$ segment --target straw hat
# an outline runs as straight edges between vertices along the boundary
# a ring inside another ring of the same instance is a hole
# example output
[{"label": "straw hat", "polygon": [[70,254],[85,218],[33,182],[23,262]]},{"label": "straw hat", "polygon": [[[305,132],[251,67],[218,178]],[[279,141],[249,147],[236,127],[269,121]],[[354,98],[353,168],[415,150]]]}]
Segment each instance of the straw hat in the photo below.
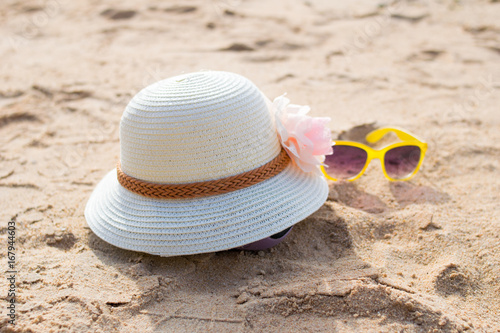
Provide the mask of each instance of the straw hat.
[{"label": "straw hat", "polygon": [[140,91],[128,104],[121,119],[120,128],[121,157],[117,168],[109,172],[96,187],[86,206],[85,217],[93,232],[102,239],[120,248],[164,256],[184,255],[225,250],[244,245],[270,236],[287,228],[309,216],[326,201],[328,189],[326,180],[316,172],[305,172],[294,163],[284,151],[279,139],[272,110],[263,95],[254,84],[242,76],[228,72],[206,71],[173,77],[156,83]]}]

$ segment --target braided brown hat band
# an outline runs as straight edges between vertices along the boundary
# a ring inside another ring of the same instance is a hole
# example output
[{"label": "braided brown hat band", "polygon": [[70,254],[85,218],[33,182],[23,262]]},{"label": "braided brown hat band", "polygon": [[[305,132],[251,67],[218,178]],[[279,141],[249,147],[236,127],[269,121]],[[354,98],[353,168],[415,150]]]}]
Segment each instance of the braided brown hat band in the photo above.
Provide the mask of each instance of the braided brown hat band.
[{"label": "braided brown hat band", "polygon": [[171,199],[178,198],[191,198],[202,197],[226,193],[242,189],[257,184],[278,174],[289,164],[290,158],[284,149],[281,149],[280,154],[269,162],[255,169],[230,177],[214,180],[185,184],[162,184],[152,183],[140,180],[127,175],[122,170],[119,162],[117,166],[117,177],[120,184],[127,189],[135,193],[151,198],[167,198]]}]

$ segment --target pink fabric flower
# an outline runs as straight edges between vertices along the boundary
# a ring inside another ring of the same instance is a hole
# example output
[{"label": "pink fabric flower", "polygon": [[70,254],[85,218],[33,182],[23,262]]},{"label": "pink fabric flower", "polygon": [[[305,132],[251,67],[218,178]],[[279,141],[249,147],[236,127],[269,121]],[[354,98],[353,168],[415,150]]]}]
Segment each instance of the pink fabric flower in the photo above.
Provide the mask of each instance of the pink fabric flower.
[{"label": "pink fabric flower", "polygon": [[306,172],[312,172],[321,173],[318,167],[324,160],[324,155],[329,155],[333,153],[332,145],[331,130],[325,126],[332,120],[327,117],[311,117],[306,115],[310,110],[309,106],[303,106],[291,104],[289,99],[283,95],[276,98],[273,102],[273,108],[275,112],[275,118],[276,126],[282,145],[285,149],[296,165]]}]

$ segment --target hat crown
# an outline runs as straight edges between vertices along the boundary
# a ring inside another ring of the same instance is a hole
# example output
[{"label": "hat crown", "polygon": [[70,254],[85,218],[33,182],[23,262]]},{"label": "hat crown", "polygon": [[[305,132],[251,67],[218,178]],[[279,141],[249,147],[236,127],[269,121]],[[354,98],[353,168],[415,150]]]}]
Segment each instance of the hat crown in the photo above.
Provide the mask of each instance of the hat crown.
[{"label": "hat crown", "polygon": [[121,168],[126,174],[135,178],[154,183],[177,184],[199,182],[230,177],[256,168],[268,162],[278,155],[280,146],[273,119],[264,97],[257,87],[247,79],[234,73],[211,71],[205,71],[177,76],[160,81],[145,88],[132,98],[125,110],[120,123]]}]

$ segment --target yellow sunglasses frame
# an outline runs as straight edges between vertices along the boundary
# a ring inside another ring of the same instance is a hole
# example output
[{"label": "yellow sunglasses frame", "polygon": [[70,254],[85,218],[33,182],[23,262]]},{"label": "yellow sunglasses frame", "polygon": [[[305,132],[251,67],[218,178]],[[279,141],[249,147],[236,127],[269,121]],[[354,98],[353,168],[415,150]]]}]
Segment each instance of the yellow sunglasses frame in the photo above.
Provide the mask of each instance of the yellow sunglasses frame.
[{"label": "yellow sunglasses frame", "polygon": [[[367,134],[366,139],[367,143],[375,143],[382,139],[387,134],[391,132],[395,133],[402,142],[395,143],[378,150],[358,142],[351,141],[337,140],[333,141],[333,148],[335,151],[335,145],[339,144],[360,148],[367,152],[367,160],[362,170],[355,176],[344,180],[353,181],[358,179],[363,175],[371,161],[374,159],[379,159],[381,163],[383,172],[386,178],[392,181],[404,181],[413,177],[419,170],[423,162],[428,146],[426,142],[414,135],[400,128],[388,127],[377,129]],[[384,157],[387,151],[391,149],[409,145],[418,146],[421,150],[420,159],[417,166],[413,172],[405,178],[399,179],[394,179],[387,174],[384,161]],[[323,165],[322,164],[321,169],[326,178],[335,181],[339,180],[328,175]]]}]

